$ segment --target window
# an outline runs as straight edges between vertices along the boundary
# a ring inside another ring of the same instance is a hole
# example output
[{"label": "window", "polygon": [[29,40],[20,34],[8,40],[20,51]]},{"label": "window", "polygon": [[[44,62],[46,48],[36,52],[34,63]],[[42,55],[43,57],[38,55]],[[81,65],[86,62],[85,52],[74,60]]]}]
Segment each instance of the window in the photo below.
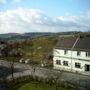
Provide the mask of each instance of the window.
[{"label": "window", "polygon": [[77,51],[77,56],[80,56],[81,52],[79,51]]},{"label": "window", "polygon": [[64,54],[67,54],[67,50],[64,50]]},{"label": "window", "polygon": [[86,64],[85,65],[85,71],[90,71],[90,65]]},{"label": "window", "polygon": [[59,54],[60,56],[60,52],[57,50],[55,50],[54,53],[54,55],[58,56]]},{"label": "window", "polygon": [[77,68],[81,68],[81,64],[79,63],[75,63],[75,67]]},{"label": "window", "polygon": [[56,60],[56,63],[57,65],[61,65],[61,61],[60,60]]},{"label": "window", "polygon": [[90,57],[90,52],[86,52],[86,57]]},{"label": "window", "polygon": [[64,66],[68,66],[68,61],[64,61],[63,64]]},{"label": "window", "polygon": [[60,52],[56,50],[56,54],[57,52],[59,55]]}]

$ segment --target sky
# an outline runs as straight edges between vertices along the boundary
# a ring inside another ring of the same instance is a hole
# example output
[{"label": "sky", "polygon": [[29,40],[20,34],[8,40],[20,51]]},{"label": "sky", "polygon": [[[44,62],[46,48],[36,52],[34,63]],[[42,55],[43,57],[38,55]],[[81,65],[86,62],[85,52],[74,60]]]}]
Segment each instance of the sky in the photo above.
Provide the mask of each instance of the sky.
[{"label": "sky", "polygon": [[34,32],[59,32],[78,31],[82,31],[87,32],[85,31],[90,31],[90,0],[0,0],[0,33],[17,33]]}]

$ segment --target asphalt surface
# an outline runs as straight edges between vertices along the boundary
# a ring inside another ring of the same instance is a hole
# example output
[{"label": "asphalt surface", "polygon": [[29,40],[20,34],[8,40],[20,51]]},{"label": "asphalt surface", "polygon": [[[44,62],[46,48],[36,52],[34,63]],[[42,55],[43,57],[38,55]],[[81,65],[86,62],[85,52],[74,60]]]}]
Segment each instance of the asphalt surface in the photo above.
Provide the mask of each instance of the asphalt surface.
[{"label": "asphalt surface", "polygon": [[[67,81],[74,84],[79,84],[81,86],[86,87],[86,84],[90,84],[90,76],[86,76],[84,75],[78,74],[67,72],[62,71],[54,70],[50,68],[46,69],[48,68],[33,67],[29,65],[25,64],[18,63],[14,63],[14,78],[17,78],[22,76],[35,75],[40,77],[49,78],[55,78],[59,79],[63,81]],[[12,79],[11,72],[11,67],[10,69],[11,65],[10,63],[6,61],[0,60],[0,81],[3,81],[5,79],[11,80]]]}]

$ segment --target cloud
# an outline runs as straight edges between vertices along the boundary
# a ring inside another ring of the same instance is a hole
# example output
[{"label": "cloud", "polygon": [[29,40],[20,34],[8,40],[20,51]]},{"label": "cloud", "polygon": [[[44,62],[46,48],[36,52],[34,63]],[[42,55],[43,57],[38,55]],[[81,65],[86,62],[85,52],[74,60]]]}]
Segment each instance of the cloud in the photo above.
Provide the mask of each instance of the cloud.
[{"label": "cloud", "polygon": [[8,0],[0,0],[0,4],[1,3],[5,4],[7,1]]},{"label": "cloud", "polygon": [[20,0],[0,0],[0,3],[5,4],[9,2],[10,1],[16,3],[18,3],[22,1]]},{"label": "cloud", "polygon": [[90,15],[89,17],[90,12],[89,11],[86,15],[80,16],[72,16],[62,17],[62,16],[54,18],[49,17],[42,12],[41,10],[37,9],[28,9],[22,8],[18,8],[15,10],[8,10],[4,12],[1,12],[0,15],[0,33],[16,32],[18,33],[29,32],[52,32],[67,31],[82,31],[89,30],[90,28]]}]

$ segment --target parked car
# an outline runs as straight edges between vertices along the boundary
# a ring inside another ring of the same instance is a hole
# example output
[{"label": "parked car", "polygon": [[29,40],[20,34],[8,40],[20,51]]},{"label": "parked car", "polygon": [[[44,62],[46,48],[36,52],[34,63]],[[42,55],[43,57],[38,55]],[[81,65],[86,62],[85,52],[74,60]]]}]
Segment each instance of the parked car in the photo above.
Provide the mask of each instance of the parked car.
[{"label": "parked car", "polygon": [[51,65],[47,62],[43,62],[42,64],[41,62],[41,67],[49,67]]},{"label": "parked car", "polygon": [[31,62],[31,59],[26,59],[25,62],[27,64]]},{"label": "parked car", "polygon": [[21,63],[25,63],[25,59],[20,59],[19,62]]}]

